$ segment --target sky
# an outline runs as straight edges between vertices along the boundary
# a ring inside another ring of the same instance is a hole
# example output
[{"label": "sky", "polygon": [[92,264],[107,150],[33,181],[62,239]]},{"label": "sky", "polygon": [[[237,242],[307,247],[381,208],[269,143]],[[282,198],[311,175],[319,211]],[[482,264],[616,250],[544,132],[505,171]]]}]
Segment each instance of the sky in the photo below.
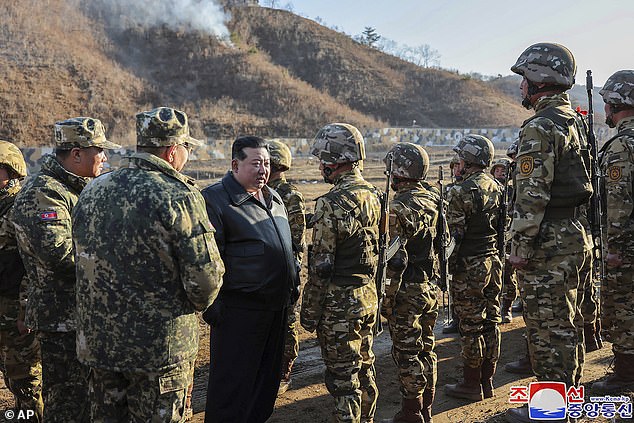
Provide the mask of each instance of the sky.
[{"label": "sky", "polygon": [[[365,27],[374,27],[378,34],[402,44],[413,46],[428,44],[440,53],[440,67],[447,69],[456,69],[462,73],[476,72],[485,75],[511,75],[510,69],[521,52],[530,45],[539,42],[555,42],[569,47],[577,61],[577,84],[585,84],[586,70],[592,69],[594,86],[601,86],[612,73],[622,69],[634,69],[634,0],[534,0],[527,2],[507,0],[277,0],[276,7],[282,8],[290,3],[295,13],[308,18],[320,17],[328,27],[336,26],[349,35],[359,35]],[[261,5],[269,5],[271,0],[260,0]]]}]

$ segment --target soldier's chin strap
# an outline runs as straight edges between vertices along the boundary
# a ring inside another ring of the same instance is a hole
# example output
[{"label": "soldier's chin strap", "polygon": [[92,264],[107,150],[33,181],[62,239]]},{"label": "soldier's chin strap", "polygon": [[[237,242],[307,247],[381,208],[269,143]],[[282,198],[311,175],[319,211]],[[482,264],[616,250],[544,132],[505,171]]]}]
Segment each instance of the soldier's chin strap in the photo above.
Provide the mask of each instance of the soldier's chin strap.
[{"label": "soldier's chin strap", "polygon": [[531,97],[537,94],[545,92],[564,92],[569,88],[559,85],[545,85],[542,87],[540,87],[535,83],[527,79],[527,95],[523,98],[522,102],[522,106],[528,109],[532,108],[532,104],[530,100]]}]

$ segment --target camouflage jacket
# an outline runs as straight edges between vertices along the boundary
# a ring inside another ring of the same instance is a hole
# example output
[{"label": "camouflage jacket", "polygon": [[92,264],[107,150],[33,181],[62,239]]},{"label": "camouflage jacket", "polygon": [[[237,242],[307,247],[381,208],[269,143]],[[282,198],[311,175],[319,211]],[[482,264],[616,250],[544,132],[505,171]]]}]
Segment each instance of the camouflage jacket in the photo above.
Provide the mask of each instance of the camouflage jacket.
[{"label": "camouflage jacket", "polygon": [[502,193],[499,183],[481,169],[473,173],[465,175],[463,181],[454,185],[448,193],[447,223],[451,234],[456,243],[451,259],[454,264],[458,258],[488,256],[497,253],[497,222]]},{"label": "camouflage jacket", "polygon": [[18,245],[25,266],[27,277],[22,280],[28,301],[26,305],[26,325],[32,329],[51,332],[67,332],[75,330],[75,264],[73,252],[71,214],[79,195],[90,179],[78,176],[65,170],[52,154],[44,157],[40,171],[28,180],[15,199],[12,217],[16,232]]},{"label": "camouflage jacket", "polygon": [[634,255],[634,117],[630,117],[620,121],[617,128],[619,133],[628,130],[633,132],[624,134],[605,145],[602,154],[601,168],[606,176],[607,224],[607,245],[609,253],[617,253],[630,256]]},{"label": "camouflage jacket", "polygon": [[195,312],[205,310],[218,295],[224,270],[214,238],[213,229],[207,216],[202,196],[191,180],[178,172],[162,159],[147,153],[138,153],[130,156],[128,166],[100,176],[86,187],[73,211],[73,238],[76,246],[77,276],[77,354],[80,361],[88,366],[118,371],[136,371],[151,372],[168,370],[182,362],[195,359],[198,348],[198,319]]},{"label": "camouflage jacket", "polygon": [[[563,128],[555,124],[551,119],[544,117],[536,117],[525,122],[520,133],[517,158],[517,171],[515,175],[515,198],[513,218],[511,225],[511,254],[526,259],[533,257],[545,257],[553,255],[562,255],[580,252],[591,248],[591,239],[586,233],[579,220],[571,217],[560,219],[544,219],[547,208],[555,198],[552,193],[564,191],[571,184],[570,180],[556,178],[557,166],[564,166],[564,157],[581,148],[587,147],[585,137],[578,124]],[[559,94],[540,98],[535,106],[536,115],[550,107],[577,119],[572,108],[567,94]],[[576,200],[569,200],[573,207]]]},{"label": "camouflage jacket", "polygon": [[[390,238],[399,237],[402,244],[395,257],[406,256],[406,266],[402,279],[407,282],[421,283],[434,277],[438,269],[437,257],[433,248],[438,218],[438,204],[440,200],[440,196],[438,188],[431,185],[424,181],[418,182],[407,182],[400,184],[390,204],[390,214],[389,218]],[[391,284],[398,283],[392,279]]]},{"label": "camouflage jacket", "polygon": [[295,256],[298,262],[302,263],[303,253],[306,247],[305,235],[306,231],[306,221],[305,214],[306,212],[304,199],[301,193],[294,185],[288,182],[283,174],[281,177],[273,181],[269,181],[267,184],[279,194],[286,208],[288,216],[288,221],[290,226]]},{"label": "camouflage jacket", "polygon": [[355,169],[338,176],[332,189],[326,194],[317,199],[314,217],[310,220],[313,225],[312,249],[309,259],[309,277],[303,292],[301,314],[301,323],[308,331],[315,329],[323,313],[340,315],[342,319],[365,316],[376,312],[377,297],[374,279],[378,262],[378,226],[381,210],[380,203],[376,188],[364,180],[359,170]]},{"label": "camouflage jacket", "polygon": [[[0,296],[17,300],[19,296],[19,291],[20,285],[25,273],[23,264],[18,251],[14,228],[9,218],[10,213],[16,196],[21,187],[18,179],[9,180],[9,185],[0,190]],[[0,329],[15,328],[15,323],[16,315],[0,317]]]}]

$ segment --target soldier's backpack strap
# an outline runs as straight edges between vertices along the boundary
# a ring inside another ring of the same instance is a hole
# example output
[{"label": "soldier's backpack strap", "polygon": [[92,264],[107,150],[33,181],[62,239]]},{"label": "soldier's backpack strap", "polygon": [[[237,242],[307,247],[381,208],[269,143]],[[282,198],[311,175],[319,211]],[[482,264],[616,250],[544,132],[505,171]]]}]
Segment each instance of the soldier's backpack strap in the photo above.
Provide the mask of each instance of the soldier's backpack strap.
[{"label": "soldier's backpack strap", "polygon": [[351,214],[356,218],[358,206],[353,196],[346,190],[338,190],[334,191],[330,191],[323,196],[327,198],[332,202],[336,204],[347,214]]},{"label": "soldier's backpack strap", "polygon": [[575,121],[574,117],[568,115],[558,108],[554,107],[549,107],[539,111],[534,115],[528,119],[523,122],[522,127],[523,127],[533,120],[539,117],[544,117],[552,121],[559,127],[566,131],[566,135],[568,132],[568,128],[573,125]]},{"label": "soldier's backpack strap", "polygon": [[634,138],[634,128],[628,128],[618,133],[607,141],[604,144],[600,150],[599,154],[602,155],[609,147],[612,142],[617,139],[623,136],[629,136],[633,138]]}]

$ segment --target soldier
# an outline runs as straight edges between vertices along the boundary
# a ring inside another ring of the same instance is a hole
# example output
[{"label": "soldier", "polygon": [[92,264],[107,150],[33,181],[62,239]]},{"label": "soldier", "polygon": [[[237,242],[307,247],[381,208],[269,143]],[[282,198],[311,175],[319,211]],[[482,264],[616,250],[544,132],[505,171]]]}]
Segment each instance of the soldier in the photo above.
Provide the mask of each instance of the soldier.
[{"label": "soldier", "polygon": [[634,330],[634,292],[631,287],[634,276],[634,122],[634,70],[621,70],[612,75],[607,81],[600,92],[605,103],[606,122],[611,128],[617,127],[618,134],[607,142],[602,149],[601,158],[601,166],[606,176],[607,220],[607,253],[606,261],[609,275],[601,289],[603,304],[602,316],[604,327],[610,338],[615,359],[614,364],[614,372],[605,381],[594,383],[592,389],[600,392],[611,393],[622,392],[634,384],[634,338],[631,334]]},{"label": "soldier", "polygon": [[34,332],[26,329],[20,317],[20,285],[25,273],[23,264],[18,251],[15,231],[10,219],[10,214],[15,198],[21,188],[20,181],[27,175],[27,167],[21,151],[12,143],[0,140],[0,293],[0,347],[5,383],[14,396],[17,410],[30,410],[35,412],[37,421],[42,421],[43,405],[41,392],[42,386],[42,370],[39,344]]},{"label": "soldier", "polygon": [[492,380],[500,353],[500,331],[497,325],[501,322],[499,296],[501,289],[501,265],[497,248],[497,223],[501,198],[501,187],[483,170],[490,165],[494,155],[494,145],[484,136],[467,134],[454,149],[460,157],[463,170],[463,181],[453,186],[448,194],[447,219],[450,231],[457,244],[450,258],[450,269],[453,275],[451,287],[455,310],[460,319],[464,380],[457,384],[445,385],[445,392],[450,396],[477,401],[494,396]]},{"label": "soldier", "polygon": [[318,133],[313,144],[311,153],[319,158],[321,174],[326,182],[335,185],[328,193],[318,198],[312,220],[314,224],[311,256],[309,260],[309,278],[303,292],[300,323],[309,332],[316,331],[326,368],[325,375],[326,387],[335,400],[336,422],[372,422],[375,413],[378,391],[375,380],[372,330],[377,318],[377,294],[374,280],[377,268],[380,209],[380,202],[376,188],[364,180],[359,169],[359,162],[365,158],[364,140],[359,130],[350,124],[334,123],[325,126]]},{"label": "soldier", "polygon": [[[511,307],[517,296],[517,280],[512,266],[506,259],[504,263],[503,288],[501,306],[502,323],[510,323],[513,317]],[[502,185],[502,190],[509,184],[509,194],[506,199],[508,202],[507,209],[512,211],[512,180],[507,181],[507,177],[508,169],[511,164],[510,160],[506,158],[500,158],[493,163],[490,170],[491,175]],[[506,241],[504,245],[506,246]]]},{"label": "soldier", "polygon": [[434,349],[434,337],[433,330],[438,314],[438,302],[436,296],[436,286],[432,281],[438,273],[438,259],[433,248],[438,216],[439,191],[424,180],[429,168],[429,158],[423,147],[410,143],[399,143],[389,151],[393,154],[392,187],[396,192],[390,204],[389,231],[392,239],[398,236],[402,244],[387,266],[387,276],[390,281],[383,303],[382,312],[387,319],[393,344],[392,356],[397,366],[402,398],[402,410],[393,418],[383,423],[432,422],[431,409],[435,393],[437,358]]},{"label": "soldier", "polygon": [[[580,280],[581,269],[591,253],[591,241],[579,220],[579,206],[587,203],[592,192],[589,169],[589,154],[587,145],[585,122],[572,108],[566,91],[573,86],[576,70],[575,58],[566,47],[556,44],[540,43],[527,47],[510,70],[524,77],[520,87],[523,97],[522,105],[535,110],[535,115],[523,123],[520,133],[517,157],[516,194],[511,232],[511,253],[509,260],[516,270],[520,281],[532,368],[538,381],[564,382],[568,386],[577,385],[581,374],[583,355],[583,318],[580,311],[581,301],[577,292],[584,282]],[[527,406],[506,411],[509,422],[530,422]]]},{"label": "soldier", "polygon": [[[280,141],[269,141],[269,148],[271,172],[267,185],[275,190],[281,197],[287,210],[296,262],[301,266],[305,242],[306,223],[305,214],[306,210],[303,196],[295,186],[287,181],[284,173],[291,168],[292,156],[288,147]],[[282,394],[289,388],[291,381],[291,372],[293,364],[299,354],[299,343],[295,305],[288,312],[286,332],[286,337],[282,367],[282,377],[278,394]]]},{"label": "soldier", "polygon": [[97,119],[86,117],[78,117],[58,122],[54,126],[55,154],[45,156],[40,171],[27,182],[15,199],[13,217],[20,252],[27,275],[23,282],[28,300],[26,304],[26,326],[36,331],[41,346],[44,411],[44,419],[48,422],[89,421],[87,378],[89,370],[77,360],[75,341],[75,263],[71,233],[72,227],[71,213],[82,190],[91,179],[99,175],[107,158],[105,150],[121,147],[106,139],[104,125]]},{"label": "soldier", "polygon": [[188,160],[191,148],[202,143],[190,137],[186,113],[165,106],[136,114],[137,153],[130,157],[128,165],[97,179],[83,191],[73,212],[73,237],[76,247],[77,289],[77,348],[79,360],[90,367],[90,395],[93,421],[151,421],[176,422],[183,421],[186,391],[191,379],[193,365],[198,349],[198,312],[204,311],[218,295],[224,270],[213,235],[214,231],[207,217],[204,200],[192,180],[180,173]]}]

